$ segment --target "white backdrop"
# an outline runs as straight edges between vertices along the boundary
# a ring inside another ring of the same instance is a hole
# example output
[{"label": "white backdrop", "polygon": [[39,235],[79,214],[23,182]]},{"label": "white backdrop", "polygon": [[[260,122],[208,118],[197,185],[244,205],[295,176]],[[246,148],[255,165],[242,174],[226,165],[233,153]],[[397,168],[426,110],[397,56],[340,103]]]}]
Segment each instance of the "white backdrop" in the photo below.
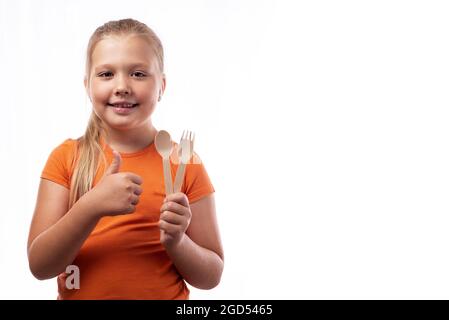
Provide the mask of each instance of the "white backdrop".
[{"label": "white backdrop", "polygon": [[157,129],[167,129],[177,141],[185,127],[196,131],[196,149],[206,166],[216,189],[217,210],[225,252],[225,267],[221,284],[211,291],[192,290],[191,299],[376,299],[449,299],[448,217],[449,209],[448,93],[449,83],[449,3],[445,1],[239,1],[131,1],[0,0],[1,137],[0,292],[1,299],[55,299],[57,280],[37,281],[29,272],[26,251],[27,234],[35,203],[40,174],[51,150],[67,138],[76,138],[84,132],[90,108],[82,83],[86,43],[95,28],[109,20],[131,17],[146,23],[158,33],[166,49],[167,90],[153,118]]}]

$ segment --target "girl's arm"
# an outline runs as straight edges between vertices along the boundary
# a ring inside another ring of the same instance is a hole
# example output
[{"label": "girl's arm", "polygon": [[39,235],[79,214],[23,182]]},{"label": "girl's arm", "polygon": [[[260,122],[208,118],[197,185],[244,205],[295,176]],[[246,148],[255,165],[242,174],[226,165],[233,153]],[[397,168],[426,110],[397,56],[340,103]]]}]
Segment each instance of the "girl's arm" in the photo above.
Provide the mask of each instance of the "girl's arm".
[{"label": "girl's arm", "polygon": [[39,279],[46,279],[54,277],[65,271],[66,267],[74,261],[81,247],[96,225],[101,217],[105,215],[117,215],[133,213],[139,200],[139,196],[142,192],[142,177],[129,172],[119,172],[121,161],[120,153],[114,151],[114,159],[97,185],[84,195],[68,211],[69,189],[42,178],[40,183],[36,207],[30,231],[28,243],[28,256],[30,268],[34,276]]},{"label": "girl's arm", "polygon": [[[163,242],[167,252],[179,272],[190,285],[202,289],[211,289],[218,285],[220,281],[224,264],[224,256],[216,216],[214,195],[212,194],[201,199],[189,205],[187,198],[183,193],[177,193],[168,196],[166,201],[162,206],[161,211],[166,211],[161,216],[161,220],[160,224],[162,231],[166,235],[161,234],[161,241]],[[183,223],[187,221],[188,228],[185,233],[181,232]],[[174,239],[178,237],[179,232],[179,242]]]},{"label": "girl's arm", "polygon": [[29,234],[28,245],[28,257],[30,270],[36,278],[42,280],[54,277],[65,271],[66,267],[73,262],[79,250],[86,239],[92,231],[99,220],[98,216],[91,206],[89,201],[86,199],[89,194],[88,192],[76,202],[67,213],[69,194],[69,190],[62,186],[49,180],[41,179],[38,194],[36,206]]}]

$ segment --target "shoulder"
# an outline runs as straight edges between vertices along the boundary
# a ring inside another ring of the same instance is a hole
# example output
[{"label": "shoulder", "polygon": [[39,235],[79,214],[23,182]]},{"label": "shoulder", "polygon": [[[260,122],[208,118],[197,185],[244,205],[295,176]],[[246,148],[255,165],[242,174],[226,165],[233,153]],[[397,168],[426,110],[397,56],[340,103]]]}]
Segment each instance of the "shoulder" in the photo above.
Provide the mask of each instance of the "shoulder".
[{"label": "shoulder", "polygon": [[62,143],[60,143],[58,147],[69,150],[76,148],[77,144],[78,146],[78,140],[80,139],[76,139],[68,138],[69,139],[65,139]]},{"label": "shoulder", "polygon": [[73,152],[77,147],[78,143],[78,139],[73,139],[69,138],[67,139],[66,139],[55,147],[52,152],[55,153],[55,152],[60,153],[66,153]]},{"label": "shoulder", "polygon": [[203,161],[198,154],[199,153],[194,152],[192,157],[187,165],[185,171],[185,184],[182,189],[189,199],[189,202],[192,203],[216,191],[215,190],[210,177],[206,169],[205,165]]},{"label": "shoulder", "polygon": [[74,167],[76,156],[77,147],[78,141],[74,139],[65,139],[54,148],[48,157],[47,161],[41,174],[41,178],[47,179],[60,184],[69,189],[70,182],[70,178],[72,174]]},{"label": "shoulder", "polygon": [[75,139],[68,138],[63,141],[56,146],[52,151],[49,158],[54,160],[58,162],[67,168],[71,167],[76,157],[79,140]]}]

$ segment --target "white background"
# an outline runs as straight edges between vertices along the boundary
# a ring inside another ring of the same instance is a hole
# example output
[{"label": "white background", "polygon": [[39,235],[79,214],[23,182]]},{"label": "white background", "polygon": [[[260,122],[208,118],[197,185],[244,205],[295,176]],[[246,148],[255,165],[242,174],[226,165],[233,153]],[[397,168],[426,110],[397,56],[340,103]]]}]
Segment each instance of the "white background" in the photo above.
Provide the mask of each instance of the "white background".
[{"label": "white background", "polygon": [[51,150],[67,138],[75,138],[84,133],[90,108],[82,83],[87,42],[95,28],[109,20],[131,17],[146,23],[161,37],[166,53],[167,91],[152,119],[158,129],[167,129],[177,141],[185,127],[196,131],[196,150],[202,158],[216,189],[217,209],[225,252],[225,267],[221,284],[211,291],[192,290],[191,299],[449,299],[448,217],[449,167],[448,137],[449,39],[449,3],[445,1],[165,1],[70,1],[0,0],[0,66],[1,118],[0,171],[1,177],[0,248],[0,299],[55,299],[56,280],[38,281],[29,273],[26,252],[26,241],[35,203],[40,174]]}]

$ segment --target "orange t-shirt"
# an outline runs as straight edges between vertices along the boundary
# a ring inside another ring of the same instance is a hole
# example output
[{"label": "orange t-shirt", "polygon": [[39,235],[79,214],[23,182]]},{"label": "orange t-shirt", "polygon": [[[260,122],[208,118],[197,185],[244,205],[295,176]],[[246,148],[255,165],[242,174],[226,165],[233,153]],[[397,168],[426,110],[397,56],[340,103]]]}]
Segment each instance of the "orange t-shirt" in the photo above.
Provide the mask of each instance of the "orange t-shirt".
[{"label": "orange t-shirt", "polygon": [[[119,172],[131,172],[140,176],[143,181],[141,186],[143,190],[134,213],[115,216],[108,216],[101,218],[96,226],[84,243],[72,264],[79,268],[80,289],[67,289],[66,278],[72,274],[61,273],[58,277],[58,299],[189,299],[189,289],[166,252],[160,241],[160,231],[158,225],[160,210],[165,194],[162,163],[161,156],[157,153],[154,143],[137,152],[131,153],[121,153],[122,161]],[[48,179],[69,189],[73,170],[73,161],[77,140],[67,139],[52,151],[43,170],[41,178]],[[214,189],[206,171],[197,154],[193,161],[186,166],[184,182],[181,191],[187,195],[190,204],[209,194],[213,193]],[[101,140],[108,165],[112,160],[112,149]],[[94,186],[98,183],[104,173],[104,167],[101,163],[94,180]],[[172,163],[172,177],[175,177],[177,165]]]}]

